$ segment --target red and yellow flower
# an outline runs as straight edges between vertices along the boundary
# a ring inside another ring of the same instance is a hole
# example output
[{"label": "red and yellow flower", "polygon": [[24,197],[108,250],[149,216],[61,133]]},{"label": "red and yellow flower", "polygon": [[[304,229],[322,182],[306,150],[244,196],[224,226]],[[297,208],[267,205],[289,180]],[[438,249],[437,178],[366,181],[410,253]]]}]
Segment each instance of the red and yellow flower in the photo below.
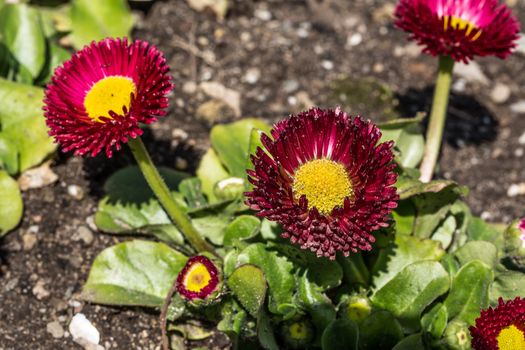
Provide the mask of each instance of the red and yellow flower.
[{"label": "red and yellow flower", "polygon": [[466,63],[475,56],[483,56],[494,55],[501,58],[507,57],[515,46],[519,31],[519,23],[506,6],[499,4],[498,0],[400,0],[395,11],[396,25],[410,34],[410,38],[424,46],[424,52],[434,55],[450,56],[456,61],[462,61]]},{"label": "red and yellow flower", "polygon": [[216,295],[220,288],[220,272],[216,265],[208,258],[202,255],[198,255],[190,258],[177,277],[177,290],[181,296],[190,301],[194,301],[200,299],[212,299]]},{"label": "red and yellow flower", "polygon": [[476,321],[475,326],[469,328],[472,338],[472,347],[476,350],[510,350],[525,349],[525,299],[521,299],[519,296],[514,299],[504,302],[502,298],[499,299],[497,308],[490,307],[486,310],[481,311],[481,316]]},{"label": "red and yellow flower", "polygon": [[252,157],[254,169],[248,171],[249,180],[253,186],[253,191],[246,193],[247,205],[261,216],[280,223],[284,230],[283,236],[304,249],[309,249],[318,255],[334,259],[338,250],[346,256],[351,252],[371,249],[371,243],[375,241],[372,231],[382,227],[386,227],[391,210],[396,207],[398,196],[393,186],[397,178],[393,161],[392,142],[378,144],[381,134],[378,128],[369,121],[364,121],[359,117],[352,118],[340,110],[323,110],[315,108],[277,123],[271,132],[271,137],[264,134],[261,139],[264,149],[259,147]]},{"label": "red and yellow flower", "polygon": [[44,110],[49,132],[62,147],[63,151],[73,151],[77,155],[95,155],[102,151],[111,158],[113,148],[120,149],[122,143],[126,143],[129,137],[135,138],[141,135],[140,123],[148,124],[154,122],[158,116],[165,116],[168,103],[167,95],[173,87],[168,74],[169,68],[163,55],[153,46],[143,41],[128,43],[127,39],[116,39],[108,38],[85,47],[74,55],[60,67],[55,70],[52,80],[45,91]]}]

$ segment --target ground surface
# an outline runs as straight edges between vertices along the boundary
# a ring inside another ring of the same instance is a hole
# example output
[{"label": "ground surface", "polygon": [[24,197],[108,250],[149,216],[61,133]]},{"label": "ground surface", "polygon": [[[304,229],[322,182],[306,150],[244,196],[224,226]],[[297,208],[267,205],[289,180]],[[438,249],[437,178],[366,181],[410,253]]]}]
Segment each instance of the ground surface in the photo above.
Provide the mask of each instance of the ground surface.
[{"label": "ground surface", "polygon": [[[166,52],[177,86],[172,97],[169,116],[153,126],[145,139],[157,163],[192,171],[208,144],[207,134],[211,125],[236,118],[235,110],[220,104],[221,114],[207,113],[202,105],[211,99],[197,87],[204,81],[215,81],[240,93],[241,115],[262,117],[272,121],[315,104],[325,106],[343,105],[346,111],[377,120],[396,113],[411,117],[416,111],[427,109],[431,96],[436,60],[419,54],[403,33],[393,28],[390,16],[394,2],[362,0],[346,1],[289,0],[261,1],[237,0],[223,22],[216,21],[212,14],[192,11],[182,0],[156,2],[138,25],[134,36],[152,41]],[[56,156],[51,169],[59,175],[58,182],[50,186],[25,192],[26,213],[20,227],[0,241],[0,349],[79,349],[66,331],[72,314],[81,310],[101,332],[101,344],[107,349],[159,349],[160,337],[156,310],[105,307],[86,304],[76,299],[94,258],[104,248],[122,239],[94,232],[90,222],[102,193],[101,186],[109,174],[132,161],[126,150],[109,161],[102,158],[84,160],[65,155]],[[524,148],[525,116],[511,111],[510,106],[525,99],[525,58],[517,54],[507,60],[485,59],[477,61],[481,72],[456,76],[444,151],[441,158],[439,176],[452,179],[470,187],[471,192],[467,199],[474,213],[494,222],[506,222],[523,215],[525,185]],[[525,23],[525,1],[514,1],[510,4]],[[400,112],[390,110],[385,102],[392,94],[399,103]],[[76,198],[70,194],[71,185],[78,186],[83,193]],[[223,338],[212,340],[214,348],[226,348]],[[492,89],[501,84],[499,96]],[[500,93],[510,89],[510,96]],[[376,93],[384,85],[384,92]]]}]

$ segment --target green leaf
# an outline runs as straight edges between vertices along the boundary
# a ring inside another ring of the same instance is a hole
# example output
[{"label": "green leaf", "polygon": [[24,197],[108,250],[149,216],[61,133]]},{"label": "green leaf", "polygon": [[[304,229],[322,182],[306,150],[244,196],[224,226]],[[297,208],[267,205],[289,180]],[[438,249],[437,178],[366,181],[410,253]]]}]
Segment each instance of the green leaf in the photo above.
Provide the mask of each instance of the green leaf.
[{"label": "green leaf", "polygon": [[338,319],[331,322],[326,328],[322,335],[322,350],[339,350],[343,349],[348,350],[358,350],[358,345],[359,333],[358,326],[352,321],[348,319]]},{"label": "green leaf", "polygon": [[260,344],[264,350],[278,350],[280,349],[278,345],[273,331],[274,327],[272,325],[271,320],[269,316],[264,308],[262,308],[255,317],[257,318],[257,333]]},{"label": "green leaf", "polygon": [[292,300],[292,295],[295,285],[295,281],[292,274],[293,264],[289,262],[286,258],[279,256],[276,252],[268,251],[264,245],[260,243],[256,243],[249,246],[242,251],[237,257],[238,265],[247,264],[252,264],[258,266],[263,271],[268,283],[269,291],[269,310],[273,313],[279,313],[279,305],[284,304],[291,304]]},{"label": "green leaf", "polygon": [[494,306],[498,305],[498,300],[500,297],[504,300],[512,300],[518,296],[522,297],[525,296],[525,274],[515,271],[507,271],[497,275],[494,281],[491,285],[489,290],[489,294],[490,304]]},{"label": "green leaf", "polygon": [[412,234],[415,218],[415,208],[412,202],[408,200],[403,200],[398,202],[398,206],[392,213],[393,218],[395,223],[396,234],[404,235],[408,235]]},{"label": "green leaf", "polygon": [[211,144],[217,155],[226,168],[232,176],[244,179],[246,178],[246,166],[249,154],[249,150],[250,136],[251,132],[254,128],[269,132],[271,126],[259,119],[248,118],[226,125],[217,125],[212,128],[210,136]]},{"label": "green leaf", "polygon": [[[417,180],[410,179],[404,176],[400,176],[396,184],[397,190],[401,200],[410,198],[416,195],[432,193],[438,193],[448,188],[455,189],[459,186],[455,182],[448,180],[435,180],[428,183],[423,183]],[[460,187],[459,191],[463,191]]]},{"label": "green leaf", "polygon": [[383,127],[382,130],[382,135],[381,142],[392,140],[395,142],[395,147],[400,153],[396,158],[403,167],[415,167],[422,160],[424,145],[424,139],[419,130],[417,123],[407,123],[401,128],[393,126],[391,128]]},{"label": "green leaf", "polygon": [[164,244],[139,240],[133,240],[116,245],[106,249],[99,254],[93,264],[87,281],[83,288],[81,296],[85,300],[97,303],[115,305],[132,305],[154,307],[161,306],[174,280],[187,261],[187,257]]},{"label": "green leaf", "polygon": [[56,146],[48,135],[48,130],[43,116],[42,107],[43,89],[12,82],[0,78],[0,101],[2,101],[2,108],[0,108],[0,164],[4,164],[6,168],[11,174],[15,174],[31,167],[37,165],[55,150]]},{"label": "green leaf", "polygon": [[469,240],[476,241],[487,241],[492,242],[499,247],[503,245],[503,234],[499,231],[493,227],[489,225],[482,219],[477,217],[473,217],[470,221],[468,226],[467,233]]},{"label": "green leaf", "polygon": [[202,186],[202,192],[207,196],[209,203],[214,203],[219,201],[215,194],[215,185],[222,180],[226,179],[230,176],[226,170],[221,163],[214,150],[211,148],[207,150],[207,151],[202,158],[196,171],[197,177],[201,180]]},{"label": "green leaf", "polygon": [[311,315],[314,325],[318,332],[322,332],[336,317],[336,310],[330,299],[323,293],[321,288],[309,281],[307,277],[303,275],[299,278],[298,287],[298,298],[299,302],[307,312]]},{"label": "green leaf", "polygon": [[493,268],[496,267],[499,261],[497,248],[492,243],[484,241],[472,241],[467,243],[457,250],[454,254],[458,261],[461,267],[462,266],[473,260],[478,260]]},{"label": "green leaf", "polygon": [[418,334],[413,334],[408,336],[399,342],[392,350],[426,350],[422,337],[420,333],[416,333]]},{"label": "green leaf", "polygon": [[[368,269],[364,261],[361,253],[354,253],[347,257],[338,256],[337,261],[341,264],[343,271],[346,284],[352,285],[357,284],[365,287],[369,285],[370,281],[370,274]],[[319,269],[321,274],[323,269]]]},{"label": "green leaf", "polygon": [[217,328],[218,330],[227,334],[233,341],[235,344],[236,339],[241,333],[242,329],[245,327],[247,319],[247,314],[237,302],[234,298],[230,298],[225,300],[222,304],[221,313],[221,321],[218,323]]},{"label": "green leaf", "polygon": [[71,53],[54,42],[48,39],[48,42],[47,64],[46,64],[34,84],[44,84],[49,82],[56,67],[57,67],[63,63],[71,57]]},{"label": "green leaf", "polygon": [[469,324],[473,324],[475,320],[479,315],[481,309],[488,307],[488,290],[493,278],[493,272],[489,267],[480,261],[474,260],[463,266],[458,272],[452,282],[450,291],[444,303],[448,313],[449,319],[455,319]]},{"label": "green leaf", "polygon": [[185,339],[192,340],[202,340],[208,338],[214,334],[214,332],[203,327],[199,322],[192,320],[187,320],[186,323],[170,325],[168,330],[173,330],[177,331],[181,333]]},{"label": "green leaf", "polygon": [[201,208],[207,205],[207,202],[203,195],[201,186],[201,182],[198,178],[194,177],[189,177],[191,178],[186,178],[181,181],[178,187],[179,191],[184,197],[188,205],[191,209]]},{"label": "green leaf", "polygon": [[267,289],[267,284],[264,274],[261,269],[256,266],[247,264],[239,267],[229,276],[227,283],[229,288],[239,301],[252,317],[256,318],[265,300]]},{"label": "green leaf", "polygon": [[39,14],[35,9],[25,4],[8,4],[3,6],[0,12],[0,37],[3,42],[11,52],[18,62],[24,66],[29,72],[33,78],[37,77],[44,66],[46,46],[44,34],[41,25]]},{"label": "green leaf", "polygon": [[23,203],[20,191],[17,182],[8,175],[7,172],[0,170],[0,237],[4,235],[18,225],[22,217],[23,211]]},{"label": "green leaf", "polygon": [[378,262],[374,265],[372,282],[376,290],[380,289],[399,274],[404,268],[413,263],[423,260],[431,260],[438,261],[445,253],[438,242],[432,240],[426,239],[421,240],[416,237],[403,235],[397,235],[394,242],[391,243],[390,246],[383,250]]},{"label": "green leaf", "polygon": [[223,245],[224,238],[225,232],[231,220],[228,215],[219,214],[217,215],[213,215],[197,217],[192,219],[192,222],[195,228],[201,235],[209,240],[215,245],[219,246]]},{"label": "green leaf", "polygon": [[257,235],[260,231],[261,225],[261,221],[257,218],[251,215],[240,215],[231,222],[226,229],[224,236],[223,246],[232,246],[235,242],[252,238]]},{"label": "green leaf", "polygon": [[454,216],[449,215],[441,224],[432,235],[430,239],[440,242],[442,248],[446,249],[450,246],[452,242],[454,237],[454,233],[456,232],[457,226]]},{"label": "green leaf", "polygon": [[373,313],[360,324],[359,329],[360,338],[359,343],[361,350],[390,349],[395,346],[403,337],[403,331],[398,321],[394,318],[392,314],[387,311],[380,310]]},{"label": "green leaf", "polygon": [[415,329],[419,328],[419,317],[422,311],[433,301],[448,290],[450,281],[447,273],[439,262],[426,260],[428,261],[419,261],[407,266],[402,270],[392,279],[381,288],[375,291],[371,298],[372,303],[376,306],[389,311],[397,317],[407,329]]},{"label": "green leaf", "polygon": [[73,44],[76,49],[80,49],[94,40],[97,41],[107,37],[129,37],[131,29],[133,25],[133,19],[126,1],[124,0],[72,0],[71,7],[71,19],[72,33],[71,33]]},{"label": "green leaf", "polygon": [[429,333],[433,339],[437,339],[441,338],[446,328],[448,320],[448,313],[446,307],[441,303],[437,303],[425,314],[421,318],[421,323],[422,329],[425,333]]}]

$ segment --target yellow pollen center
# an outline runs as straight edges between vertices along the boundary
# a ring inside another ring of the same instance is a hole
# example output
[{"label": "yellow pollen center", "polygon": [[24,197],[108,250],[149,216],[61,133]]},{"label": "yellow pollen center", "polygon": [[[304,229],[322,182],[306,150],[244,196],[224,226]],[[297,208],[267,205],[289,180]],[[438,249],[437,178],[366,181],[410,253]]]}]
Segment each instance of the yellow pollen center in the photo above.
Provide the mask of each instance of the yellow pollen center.
[{"label": "yellow pollen center", "polygon": [[193,292],[199,292],[205,287],[209,284],[212,277],[209,272],[205,265],[201,263],[196,263],[187,271],[184,283],[186,290]]},{"label": "yellow pollen center", "polygon": [[523,332],[514,325],[512,325],[503,329],[502,329],[497,337],[497,341],[499,350],[525,350],[525,337]]},{"label": "yellow pollen center", "polygon": [[302,340],[307,338],[309,334],[308,331],[308,327],[302,322],[296,322],[291,325],[289,329],[291,338],[298,340]]},{"label": "yellow pollen center", "polygon": [[112,119],[109,113],[111,111],[122,115],[124,106],[129,111],[131,99],[131,93],[136,93],[136,87],[132,79],[124,76],[109,76],[96,82],[87,93],[84,99],[84,107],[89,117],[96,122],[104,122],[101,117]]},{"label": "yellow pollen center", "polygon": [[471,31],[476,31],[473,37],[470,38],[471,42],[477,40],[480,36],[482,32],[476,25],[466,20],[459,17],[453,16],[444,16],[444,30],[446,31],[449,27],[456,30],[466,30],[465,35],[468,36],[473,32]]},{"label": "yellow pollen center", "polygon": [[326,215],[331,213],[334,208],[343,206],[346,197],[353,197],[354,194],[351,181],[345,168],[342,164],[326,159],[316,159],[307,162],[299,167],[294,176],[293,187],[294,196],[297,201],[304,194],[308,202],[308,209],[315,207],[321,214]]}]

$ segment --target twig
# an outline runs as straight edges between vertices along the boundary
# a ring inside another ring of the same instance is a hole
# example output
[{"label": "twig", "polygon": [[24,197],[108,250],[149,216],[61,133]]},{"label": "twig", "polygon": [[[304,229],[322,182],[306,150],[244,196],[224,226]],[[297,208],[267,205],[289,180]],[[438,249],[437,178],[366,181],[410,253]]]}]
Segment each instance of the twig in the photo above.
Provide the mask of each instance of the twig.
[{"label": "twig", "polygon": [[182,38],[176,35],[174,35],[172,39],[172,43],[176,46],[190,53],[191,54],[200,58],[207,64],[213,67],[217,66],[216,65],[216,62],[214,57],[212,57],[199,49],[198,47],[187,42]]},{"label": "twig", "polygon": [[177,279],[176,277],[164,301],[161,309],[160,320],[161,334],[162,344],[163,350],[170,350],[169,339],[167,333],[167,312],[177,285]]}]

